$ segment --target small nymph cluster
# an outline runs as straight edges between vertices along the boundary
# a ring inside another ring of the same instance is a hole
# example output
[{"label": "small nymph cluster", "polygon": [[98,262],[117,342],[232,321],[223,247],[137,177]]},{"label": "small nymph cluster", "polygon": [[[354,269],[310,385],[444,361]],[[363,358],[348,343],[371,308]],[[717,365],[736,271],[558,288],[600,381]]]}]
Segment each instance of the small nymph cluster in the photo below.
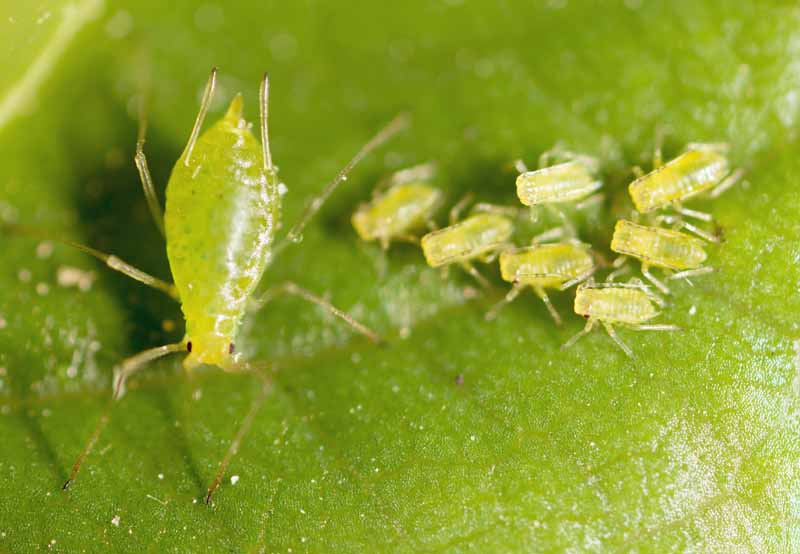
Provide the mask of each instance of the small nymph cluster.
[{"label": "small nymph cluster", "polygon": [[[579,210],[603,201],[598,159],[556,148],[541,155],[537,170],[529,170],[521,160],[516,161],[516,193],[521,204],[530,208],[535,219],[540,208],[554,215],[561,225],[535,236],[529,245],[520,247],[511,242],[521,208],[477,203],[463,219],[460,215],[473,200],[469,194],[450,209],[449,226],[437,230],[433,217],[442,205],[444,194],[432,184],[436,169],[431,163],[399,171],[377,185],[370,202],[360,205],[351,220],[361,239],[378,241],[385,250],[394,241],[419,242],[428,266],[446,268],[458,264],[485,288],[490,284],[473,265],[475,261],[490,263],[498,257],[502,279],[513,285],[507,295],[487,312],[486,319],[493,319],[501,307],[512,301],[528,286],[543,301],[557,326],[562,319],[552,304],[546,290],[564,291],[577,285],[573,311],[587,320],[585,328],[563,345],[569,347],[599,324],[603,326],[611,337],[629,357],[633,352],[617,335],[614,325],[637,330],[678,330],[674,325],[649,323],[667,303],[642,280],[635,277],[622,284],[614,279],[631,268],[626,263],[631,257],[640,261],[642,276],[663,294],[671,294],[665,280],[686,279],[713,271],[706,265],[706,242],[720,242],[717,236],[686,220],[712,221],[711,215],[683,207],[683,201],[704,192],[713,199],[736,183],[743,171],[731,171],[725,145],[693,143],[677,157],[663,164],[659,145],[655,150],[652,172],[646,174],[635,166],[635,180],[627,187],[635,209],[630,219],[617,220],[609,249],[620,256],[610,264],[577,237],[576,227],[561,207],[569,205]],[[603,266],[611,269],[604,283],[594,283],[593,274]],[[649,269],[660,268],[667,276],[659,279]]]}]

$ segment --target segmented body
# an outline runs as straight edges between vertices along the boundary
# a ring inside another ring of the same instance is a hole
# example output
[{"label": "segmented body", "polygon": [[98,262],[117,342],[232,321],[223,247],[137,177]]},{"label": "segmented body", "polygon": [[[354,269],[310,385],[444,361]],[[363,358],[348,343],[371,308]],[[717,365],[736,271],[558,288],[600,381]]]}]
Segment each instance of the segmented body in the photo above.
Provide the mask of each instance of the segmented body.
[{"label": "segmented body", "polygon": [[427,234],[421,239],[421,246],[427,262],[431,267],[438,267],[456,262],[467,261],[494,252],[499,247],[507,243],[513,233],[513,223],[507,218],[501,215],[492,213],[481,213],[470,217],[458,223]]},{"label": "segmented body", "polygon": [[703,241],[681,232],[669,229],[639,225],[625,220],[619,220],[616,224],[611,244],[611,250],[618,253],[634,257],[650,265],[676,270],[685,270],[699,267],[707,258]]},{"label": "segmented body", "polygon": [[568,281],[585,274],[593,268],[594,262],[587,248],[576,244],[568,243],[561,243],[529,247],[501,253],[499,260],[502,278],[506,281],[544,288],[557,288]]},{"label": "segmented body", "polygon": [[225,369],[232,363],[231,355],[239,325],[244,315],[248,298],[252,294],[269,262],[271,246],[278,226],[280,207],[277,174],[263,168],[261,147],[242,117],[242,99],[237,95],[224,117],[198,138],[187,165],[185,152],[173,169],[166,191],[165,224],[168,258],[186,322],[187,339],[195,345],[183,363],[189,368],[202,363],[217,365]]},{"label": "segmented body", "polygon": [[516,188],[518,197],[522,204],[529,206],[550,203],[562,203],[578,201],[590,195],[602,186],[602,182],[595,177],[593,165],[582,160],[573,160],[568,162],[522,173],[516,178]]},{"label": "segmented body", "polygon": [[393,239],[404,238],[423,227],[430,219],[435,211],[442,203],[443,195],[439,189],[420,182],[414,182],[396,185],[369,203],[361,205],[352,217],[352,223],[361,239],[367,241],[378,240],[386,246]]},{"label": "segmented body", "polygon": [[622,285],[582,285],[577,288],[574,309],[575,313],[584,317],[613,324],[617,323],[635,325],[643,323],[655,317],[660,313],[652,299],[643,290]]},{"label": "segmented body", "polygon": [[643,214],[681,201],[715,187],[730,173],[730,165],[726,156],[718,150],[711,148],[695,148],[689,150],[658,168],[632,182],[629,186],[629,192],[637,210]]}]

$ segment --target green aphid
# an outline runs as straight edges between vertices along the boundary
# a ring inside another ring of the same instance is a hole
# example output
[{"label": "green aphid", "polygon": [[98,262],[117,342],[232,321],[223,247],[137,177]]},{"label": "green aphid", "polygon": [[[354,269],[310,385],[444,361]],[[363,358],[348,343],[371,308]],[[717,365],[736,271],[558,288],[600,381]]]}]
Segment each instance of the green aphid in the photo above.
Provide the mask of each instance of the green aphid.
[{"label": "green aphid", "polygon": [[510,240],[514,231],[514,224],[509,214],[516,214],[516,209],[484,204],[475,205],[474,213],[462,221],[458,221],[460,212],[471,200],[472,195],[467,195],[450,210],[450,226],[427,233],[421,240],[421,248],[429,266],[446,268],[453,264],[458,264],[468,273],[476,279],[481,286],[488,287],[489,283],[472,264],[475,259],[487,263],[492,261],[502,250],[512,247]]},{"label": "green aphid", "polygon": [[388,249],[392,241],[418,243],[419,239],[417,234],[421,229],[433,227],[433,215],[443,202],[443,195],[441,190],[431,185],[430,181],[435,171],[433,164],[428,163],[399,171],[377,186],[369,203],[361,204],[351,218],[352,224],[361,239],[365,241],[378,241],[384,250]]},{"label": "green aphid", "polygon": [[[280,225],[282,186],[271,157],[268,136],[268,79],[265,75],[260,88],[261,142],[252,134],[250,125],[242,116],[242,95],[235,96],[224,116],[204,132],[200,132],[215,89],[216,73],[213,69],[207,84],[200,108],[186,148],[175,164],[166,189],[166,207],[163,217],[143,151],[145,123],[142,116],[135,160],[139,170],[148,204],[156,224],[165,236],[167,255],[175,285],[159,280],[113,256],[73,242],[60,240],[102,260],[111,268],[147,285],[166,292],[180,302],[186,323],[185,337],[179,342],[149,349],[124,360],[114,369],[113,400],[119,399],[124,393],[126,379],[150,362],[167,354],[185,351],[184,367],[188,370],[202,364],[217,366],[226,371],[260,370],[241,358],[234,345],[243,318],[249,309],[258,308],[279,294],[294,295],[325,308],[374,341],[379,340],[376,334],[322,298],[290,282],[269,289],[258,300],[252,297],[268,265],[286,244],[298,241],[305,226],[359,160],[407,125],[406,116],[398,116],[371,139],[307,207],[299,220],[279,243],[274,244]],[[259,371],[266,384],[232,443],[206,496],[207,503],[220,483],[226,469],[266,395],[268,378],[264,371]],[[71,484],[109,419],[106,411],[75,463],[64,488]],[[13,230],[27,232],[18,225]]]}]

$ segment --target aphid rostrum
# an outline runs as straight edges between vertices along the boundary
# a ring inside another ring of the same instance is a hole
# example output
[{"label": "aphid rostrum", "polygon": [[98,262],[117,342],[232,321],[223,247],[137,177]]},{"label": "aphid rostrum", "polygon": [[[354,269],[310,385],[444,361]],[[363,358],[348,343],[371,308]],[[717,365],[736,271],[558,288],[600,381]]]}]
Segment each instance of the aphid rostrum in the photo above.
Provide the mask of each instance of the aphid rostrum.
[{"label": "aphid rostrum", "polygon": [[549,299],[546,289],[565,290],[576,284],[589,278],[595,270],[595,263],[588,247],[576,241],[561,243],[538,245],[500,252],[499,261],[502,279],[513,284],[506,297],[488,311],[485,319],[493,319],[501,307],[513,301],[526,287],[531,287],[535,293],[543,302],[557,325],[561,325],[561,318]]},{"label": "aphid rostrum", "polygon": [[[563,231],[574,237],[575,232],[572,224],[558,205],[573,204],[580,208],[602,197],[597,192],[603,185],[598,176],[599,164],[596,158],[563,150],[557,147],[543,153],[539,160],[539,169],[529,171],[522,160],[516,160],[515,166],[519,174],[516,180],[516,190],[518,198],[523,205],[532,207],[543,205],[561,219]],[[554,158],[560,162],[550,166],[551,158]],[[558,236],[551,231],[549,235]]]},{"label": "aphid rostrum", "polygon": [[[650,267],[657,267],[676,272],[669,275],[667,279],[676,279],[687,278],[712,272],[714,268],[701,266],[707,258],[704,241],[676,230],[641,225],[625,220],[619,220],[616,224],[611,243],[611,250],[624,256],[633,257],[641,261],[641,273],[661,291],[668,294],[669,290],[667,285],[650,273]],[[614,263],[618,267],[626,258],[621,258]]]},{"label": "aphid rostrum", "polygon": [[[643,214],[670,207],[682,215],[706,221],[712,221],[710,214],[684,208],[683,201],[707,191],[710,198],[716,198],[736,183],[743,174],[743,170],[739,169],[731,172],[730,163],[726,155],[727,145],[721,144],[691,143],[687,146],[686,151],[666,163],[662,163],[659,144],[657,145],[653,161],[654,169],[650,172],[640,176],[629,185],[629,194],[637,210]],[[684,227],[707,240],[718,241],[714,236],[689,223],[683,223]]]},{"label": "aphid rostrum", "polygon": [[442,191],[429,183],[435,172],[434,164],[429,163],[397,172],[376,187],[371,201],[360,205],[351,218],[352,224],[361,239],[367,241],[378,240],[384,250],[388,249],[392,241],[401,241],[415,243],[419,242],[417,232],[426,227],[433,228],[433,215],[443,202]]},{"label": "aphid rostrum", "polygon": [[562,349],[568,348],[593,329],[597,324],[601,324],[612,339],[629,357],[633,357],[633,351],[617,335],[614,326],[619,325],[635,330],[666,331],[675,331],[680,330],[677,326],[668,324],[646,324],[660,314],[659,307],[663,307],[664,301],[651,292],[641,281],[632,280],[627,283],[584,283],[578,286],[574,303],[574,312],[588,320],[584,329],[575,335],[563,345]]},{"label": "aphid rostrum", "polygon": [[486,205],[481,205],[482,210],[469,216],[464,220],[457,222],[461,211],[471,199],[471,195],[467,195],[450,210],[450,226],[431,232],[423,236],[420,242],[423,253],[429,266],[446,268],[452,264],[458,264],[484,287],[488,287],[489,283],[472,264],[475,259],[487,263],[492,261],[501,250],[510,246],[509,242],[514,230],[514,225],[505,208]]},{"label": "aphid rostrum", "polygon": [[[236,353],[234,346],[241,322],[248,308],[258,308],[279,294],[290,294],[321,306],[339,317],[372,340],[379,340],[376,334],[322,298],[290,282],[271,288],[259,299],[252,298],[265,270],[282,246],[297,241],[305,226],[359,160],[407,125],[406,116],[398,116],[371,139],[307,207],[298,221],[282,241],[274,245],[281,213],[279,177],[271,156],[268,137],[268,103],[269,81],[265,74],[260,90],[261,143],[254,137],[242,115],[242,96],[237,94],[223,117],[201,135],[201,129],[214,93],[216,78],[216,68],[208,80],[197,117],[186,148],[175,164],[166,188],[166,210],[162,215],[143,150],[145,125],[142,117],[135,161],[140,173],[146,197],[157,226],[165,234],[168,259],[175,284],[167,283],[129,265],[118,258],[69,241],[61,241],[99,258],[112,268],[140,282],[168,293],[180,302],[186,324],[185,336],[181,341],[146,350],[124,360],[115,368],[112,399],[117,400],[124,394],[126,379],[150,362],[171,353],[186,352],[183,364],[187,371],[201,364],[215,365],[226,371],[258,370]],[[266,395],[266,384],[232,442],[206,495],[206,503],[219,485],[226,469]],[[72,483],[108,421],[111,414],[106,412],[78,457],[64,488]]]}]

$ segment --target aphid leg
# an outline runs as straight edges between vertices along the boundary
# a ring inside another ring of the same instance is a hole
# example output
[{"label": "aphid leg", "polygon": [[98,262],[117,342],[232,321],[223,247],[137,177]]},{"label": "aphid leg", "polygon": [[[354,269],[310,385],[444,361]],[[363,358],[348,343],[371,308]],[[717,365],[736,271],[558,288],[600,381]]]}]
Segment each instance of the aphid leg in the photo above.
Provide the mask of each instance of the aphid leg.
[{"label": "aphid leg", "polygon": [[112,396],[109,404],[100,418],[92,434],[73,465],[70,475],[63,485],[61,490],[66,490],[74,481],[83,463],[90,453],[110,419],[112,405],[123,396],[125,391],[125,382],[129,376],[152,361],[172,353],[186,350],[186,342],[179,342],[145,350],[131,357],[124,359],[114,371],[114,377],[112,387]]},{"label": "aphid leg", "polygon": [[143,93],[140,103],[138,118],[138,133],[135,156],[134,160],[139,174],[147,204],[153,220],[161,235],[165,236],[163,217],[163,213],[155,189],[143,148],[145,143],[147,125],[145,101]]},{"label": "aphid leg", "polygon": [[613,282],[617,277],[630,271],[630,267],[627,263],[628,257],[623,255],[618,257],[613,261],[611,265],[615,268],[606,278],[606,282]]},{"label": "aphid leg", "polygon": [[267,397],[271,389],[271,380],[264,378],[259,395],[254,399],[248,412],[238,429],[223,459],[220,463],[218,470],[212,482],[207,489],[207,494],[205,498],[205,504],[209,505],[214,492],[219,488],[228,466],[237,453],[242,443],[252,426],[256,416]]},{"label": "aphid leg", "polygon": [[606,322],[602,322],[604,327],[611,338],[625,353],[628,357],[633,358],[633,352],[620,338],[611,324]]},{"label": "aphid leg", "polygon": [[703,221],[708,222],[712,222],[712,216],[708,213],[690,209],[684,208],[681,204],[677,203],[674,206],[675,211],[687,217],[689,217]]},{"label": "aphid leg", "polygon": [[486,289],[490,288],[490,283],[469,261],[465,261],[461,263],[462,268],[478,282],[482,288]]},{"label": "aphid leg", "polygon": [[292,282],[287,282],[269,289],[258,299],[251,300],[250,308],[255,310],[259,309],[272,300],[281,295],[286,294],[292,295],[317,305],[344,321],[356,331],[365,336],[371,341],[375,343],[381,342],[380,336],[369,328],[356,320],[351,316],[324,299],[316,295]]},{"label": "aphid leg", "polygon": [[654,146],[652,165],[653,163],[653,169],[657,169],[663,165],[663,157],[662,152],[665,133],[665,129],[663,125],[659,125],[656,127],[655,138],[655,148]]},{"label": "aphid leg", "polygon": [[565,230],[563,226],[559,226],[548,230],[541,233],[533,237],[530,243],[535,246],[539,245],[541,243],[559,239],[563,237],[565,233]]},{"label": "aphid leg", "polygon": [[473,206],[472,211],[475,212],[491,213],[505,216],[515,218],[519,216],[522,210],[522,209],[516,207],[499,205],[488,203],[478,203]]},{"label": "aphid leg", "polygon": [[679,228],[683,228],[693,233],[699,237],[709,242],[716,243],[721,242],[720,238],[703,230],[696,226],[692,224],[688,223],[684,221],[679,221]]},{"label": "aphid leg", "polygon": [[520,293],[526,286],[517,282],[512,285],[512,287],[502,300],[499,301],[488,310],[485,315],[485,320],[490,321],[496,318],[499,311],[506,305],[515,300]]},{"label": "aphid leg", "polygon": [[681,328],[675,325],[669,324],[644,324],[640,325],[629,325],[628,328],[639,331],[681,331]]},{"label": "aphid leg", "polygon": [[392,120],[370,139],[325,187],[318,195],[312,198],[298,220],[283,239],[273,250],[273,259],[289,243],[296,243],[301,241],[304,228],[322,207],[338,186],[347,179],[348,174],[363,158],[387,141],[397,133],[408,127],[409,121],[409,115],[404,113],[397,116]]},{"label": "aphid leg", "polygon": [[566,342],[561,346],[561,350],[564,350],[572,346],[580,339],[587,334],[591,332],[594,327],[595,321],[593,318],[588,319],[584,329],[579,332],[573,336]]},{"label": "aphid leg", "polygon": [[562,322],[561,318],[557,311],[552,304],[544,288],[540,287],[534,287],[534,291],[539,298],[543,301],[549,313],[557,326],[561,326]]},{"label": "aphid leg", "polygon": [[117,257],[100,251],[88,246],[66,239],[61,238],[16,224],[0,224],[0,228],[10,232],[26,236],[30,236],[52,241],[75,248],[104,262],[108,267],[150,287],[164,292],[175,299],[179,299],[177,290],[173,284],[154,277],[138,269]]},{"label": "aphid leg", "polygon": [[396,172],[390,175],[388,179],[384,179],[376,185],[376,189],[386,189],[398,185],[420,180],[425,181],[432,179],[436,174],[438,168],[436,162],[428,162],[410,167]]},{"label": "aphid leg", "polygon": [[644,293],[655,303],[662,308],[666,306],[665,300],[652,291],[649,286],[639,279],[637,278],[632,278],[626,283],[615,284],[616,287],[632,288],[640,290]]},{"label": "aphid leg", "polygon": [[636,179],[643,177],[645,174],[644,170],[638,165],[634,165],[631,169]]},{"label": "aphid leg", "polygon": [[671,275],[667,278],[668,280],[685,279],[696,276],[708,274],[713,272],[715,268],[709,267],[702,267],[694,269],[688,270],[675,273]]},{"label": "aphid leg", "polygon": [[686,145],[686,150],[702,150],[715,152],[722,153],[727,153],[730,149],[730,143],[707,143],[693,142]]},{"label": "aphid leg", "polygon": [[513,166],[517,172],[521,174],[523,173],[527,173],[529,170],[527,166],[523,160],[522,159],[518,159],[513,162]]},{"label": "aphid leg", "polygon": [[459,221],[462,212],[472,201],[475,195],[471,192],[464,195],[451,209],[449,213],[449,224],[452,225]]},{"label": "aphid leg", "polygon": [[564,212],[559,208],[550,203],[544,204],[544,205],[549,212],[555,217],[561,219],[565,235],[569,237],[574,237],[578,235],[572,223]]},{"label": "aphid leg", "polygon": [[727,177],[718,185],[709,192],[709,197],[713,199],[716,198],[733,186],[739,181],[744,174],[744,169],[739,168]]},{"label": "aphid leg", "polygon": [[216,84],[217,69],[213,67],[206,85],[201,102],[201,105],[197,116],[188,142],[184,154],[184,163],[187,168],[190,164],[191,154],[197,139],[213,97]]},{"label": "aphid leg", "polygon": [[583,210],[589,207],[594,204],[603,202],[605,197],[604,193],[596,193],[592,195],[579,202],[575,206],[577,210]]},{"label": "aphid leg", "polygon": [[664,294],[670,294],[669,288],[660,280],[650,273],[649,268],[649,264],[642,263],[641,269],[642,275]]},{"label": "aphid leg", "polygon": [[585,281],[592,277],[598,268],[595,266],[583,273],[576,276],[572,279],[561,284],[559,288],[560,291],[565,291],[573,286]]}]

